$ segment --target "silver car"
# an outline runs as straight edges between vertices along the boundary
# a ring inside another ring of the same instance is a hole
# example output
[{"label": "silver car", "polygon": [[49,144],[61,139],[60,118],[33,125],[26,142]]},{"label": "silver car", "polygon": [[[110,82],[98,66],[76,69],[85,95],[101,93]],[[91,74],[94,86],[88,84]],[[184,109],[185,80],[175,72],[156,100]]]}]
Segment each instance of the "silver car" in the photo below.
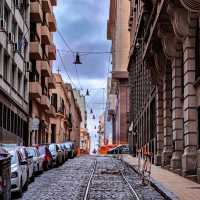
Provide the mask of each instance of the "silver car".
[{"label": "silver car", "polygon": [[33,157],[28,155],[27,149],[28,148],[23,146],[18,148],[20,149],[20,150],[23,156],[23,159],[27,161],[28,165],[28,169],[27,171],[29,182],[32,181],[34,181],[34,177],[33,168],[34,168],[33,165]]},{"label": "silver car", "polygon": [[24,187],[25,191],[28,187],[28,180],[27,173],[28,165],[27,161],[23,159],[23,156],[19,149],[20,148],[16,148],[12,150],[8,150],[11,155],[11,192],[17,192],[21,198],[22,194],[22,190]]},{"label": "silver car", "polygon": [[58,166],[59,165],[63,163],[63,153],[61,149],[60,149],[58,145],[53,143],[54,144],[50,144],[49,147],[49,149],[52,155],[53,159],[53,164]]},{"label": "silver car", "polygon": [[41,157],[39,152],[37,148],[35,147],[28,147],[26,148],[27,150],[29,158],[31,155],[33,158],[33,171],[35,175],[40,173],[43,172],[43,158]]}]

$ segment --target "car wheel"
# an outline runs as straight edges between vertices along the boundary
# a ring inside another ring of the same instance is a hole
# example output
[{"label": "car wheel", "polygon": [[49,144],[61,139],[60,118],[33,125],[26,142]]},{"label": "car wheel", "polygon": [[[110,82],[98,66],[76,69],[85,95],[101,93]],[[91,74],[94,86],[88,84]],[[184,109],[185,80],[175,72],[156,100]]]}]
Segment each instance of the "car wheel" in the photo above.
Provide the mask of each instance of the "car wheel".
[{"label": "car wheel", "polygon": [[35,178],[34,174],[33,173],[31,179],[30,177],[31,182],[34,182]]},{"label": "car wheel", "polygon": [[28,190],[28,186],[30,179],[29,181],[29,177],[28,177],[26,182],[23,188],[25,192],[26,191]]},{"label": "car wheel", "polygon": [[20,184],[20,188],[18,192],[17,193],[17,197],[21,198],[23,193],[22,187],[23,188],[22,182],[22,178],[21,176]]}]

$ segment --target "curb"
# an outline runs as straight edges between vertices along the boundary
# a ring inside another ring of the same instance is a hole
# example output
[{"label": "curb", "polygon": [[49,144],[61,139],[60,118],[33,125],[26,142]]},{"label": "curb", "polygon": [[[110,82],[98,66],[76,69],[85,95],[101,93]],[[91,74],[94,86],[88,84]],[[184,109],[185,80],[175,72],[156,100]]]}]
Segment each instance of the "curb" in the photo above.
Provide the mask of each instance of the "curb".
[{"label": "curb", "polygon": [[[172,192],[167,189],[160,183],[151,177],[150,179],[150,183],[153,188],[158,192],[167,200],[179,200],[179,198]],[[139,174],[139,173],[135,167],[134,165],[130,165],[130,164],[123,160],[124,163],[132,169],[138,174]]]}]

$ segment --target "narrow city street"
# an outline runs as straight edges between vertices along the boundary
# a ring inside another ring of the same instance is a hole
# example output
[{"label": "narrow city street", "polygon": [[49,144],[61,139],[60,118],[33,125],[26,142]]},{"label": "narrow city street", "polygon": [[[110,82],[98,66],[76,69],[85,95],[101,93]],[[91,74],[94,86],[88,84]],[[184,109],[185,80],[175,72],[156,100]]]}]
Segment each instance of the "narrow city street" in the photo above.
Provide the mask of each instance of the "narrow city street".
[{"label": "narrow city street", "polygon": [[[139,177],[134,171],[125,165],[120,161],[111,157],[87,156],[83,156],[73,159],[69,160],[59,167],[48,171],[36,178],[34,182],[30,184],[28,190],[24,193],[22,198],[17,200],[54,200],[52,199],[61,200],[80,200],[84,199],[93,200],[130,200],[132,199],[137,200],[141,199],[146,200],[165,200],[162,196],[150,186],[143,186]],[[137,195],[137,197],[135,196],[126,182],[125,182],[120,173],[120,170],[123,170],[125,176]],[[90,179],[93,168],[95,170],[88,188],[88,193],[86,192],[88,183]]]}]

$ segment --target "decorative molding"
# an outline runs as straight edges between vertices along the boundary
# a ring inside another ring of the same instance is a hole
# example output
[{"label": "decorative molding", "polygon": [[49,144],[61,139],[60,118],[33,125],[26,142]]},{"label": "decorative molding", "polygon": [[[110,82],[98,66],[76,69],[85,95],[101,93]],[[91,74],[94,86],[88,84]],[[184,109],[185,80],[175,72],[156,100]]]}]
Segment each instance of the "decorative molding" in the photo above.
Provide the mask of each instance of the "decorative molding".
[{"label": "decorative molding", "polygon": [[170,2],[169,3],[167,7],[167,12],[171,17],[171,21],[173,28],[175,34],[178,39],[183,40],[188,35],[189,31],[189,25],[188,21],[189,19],[188,12],[187,10],[176,6],[174,3]]},{"label": "decorative molding", "polygon": [[181,3],[185,8],[191,12],[196,12],[200,13],[200,0],[180,0]]}]

